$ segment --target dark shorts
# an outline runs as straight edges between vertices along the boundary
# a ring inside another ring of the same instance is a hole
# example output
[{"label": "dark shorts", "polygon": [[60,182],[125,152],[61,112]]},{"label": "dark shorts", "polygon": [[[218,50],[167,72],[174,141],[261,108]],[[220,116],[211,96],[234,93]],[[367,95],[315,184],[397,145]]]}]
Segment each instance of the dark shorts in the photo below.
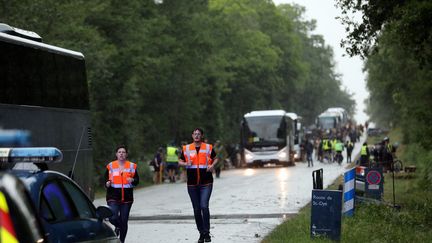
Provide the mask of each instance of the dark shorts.
[{"label": "dark shorts", "polygon": [[174,162],[166,162],[167,169],[170,170],[176,170],[178,166],[178,163]]}]

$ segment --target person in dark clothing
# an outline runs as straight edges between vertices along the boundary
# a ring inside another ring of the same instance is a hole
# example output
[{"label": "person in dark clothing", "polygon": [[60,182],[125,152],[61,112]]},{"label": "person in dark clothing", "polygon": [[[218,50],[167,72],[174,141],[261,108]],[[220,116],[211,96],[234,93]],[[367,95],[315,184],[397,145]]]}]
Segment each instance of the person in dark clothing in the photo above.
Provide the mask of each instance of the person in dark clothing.
[{"label": "person in dark clothing", "polygon": [[382,142],[381,149],[382,163],[384,171],[387,171],[391,170],[393,162],[394,154],[395,156],[395,151],[394,147],[390,144],[390,141],[388,137],[385,137]]},{"label": "person in dark clothing", "polygon": [[106,166],[105,179],[105,186],[107,190],[106,195],[106,200],[113,213],[112,217],[108,220],[115,226],[115,233],[120,237],[120,241],[123,243],[125,240],[128,228],[128,222],[130,210],[133,202],[133,189],[139,182],[139,178],[136,164],[127,160],[127,148],[123,145],[119,145],[116,150],[116,154],[117,160],[111,162]]},{"label": "person in dark clothing", "polygon": [[354,143],[350,140],[347,140],[346,144],[347,152],[347,163],[351,163],[352,162],[351,155],[352,157],[352,152],[354,147]]},{"label": "person in dark clothing", "polygon": [[158,184],[162,182],[163,175],[163,171],[160,169],[164,168],[162,167],[164,154],[163,152],[163,148],[161,147],[159,147],[151,163],[152,167],[153,165],[154,171],[153,180],[155,184]]},{"label": "person in dark clothing", "polygon": [[195,128],[192,133],[193,143],[183,146],[179,161],[180,165],[186,166],[187,176],[187,186],[189,195],[192,203],[196,225],[200,235],[198,242],[200,243],[205,242],[211,242],[210,229],[210,219],[209,202],[213,186],[213,178],[212,173],[216,164],[218,163],[218,158],[216,158],[216,154],[212,147],[212,145],[202,142],[204,133],[201,128]]},{"label": "person in dark clothing", "polygon": [[312,166],[313,168],[313,160],[312,156],[314,148],[314,146],[312,142],[308,140],[307,140],[305,145],[306,157],[307,157],[308,167]]}]

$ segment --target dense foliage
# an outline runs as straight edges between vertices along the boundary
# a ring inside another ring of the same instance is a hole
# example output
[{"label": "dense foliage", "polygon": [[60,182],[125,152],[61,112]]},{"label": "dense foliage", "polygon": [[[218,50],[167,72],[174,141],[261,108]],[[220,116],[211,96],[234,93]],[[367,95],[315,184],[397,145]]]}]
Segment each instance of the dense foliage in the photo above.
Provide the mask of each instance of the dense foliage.
[{"label": "dense foliage", "polygon": [[333,52],[320,35],[311,35],[315,22],[303,19],[304,10],[301,6],[285,5],[276,6],[270,0],[209,0],[165,0],[161,3],[150,0],[111,1],[26,0],[18,1],[0,0],[0,21],[21,28],[35,31],[44,38],[44,42],[83,52],[86,57],[93,120],[94,140],[94,156],[99,166],[111,159],[115,145],[121,143],[129,145],[132,158],[143,159],[144,154],[151,154],[161,144],[189,140],[192,128],[200,126],[204,128],[210,141],[221,139],[226,142],[237,143],[239,135],[239,124],[243,114],[252,110],[280,108],[303,115],[305,124],[311,124],[319,113],[331,106],[345,107],[351,114],[354,110],[354,102],[347,91],[341,89],[340,77],[334,70]]},{"label": "dense foliage", "polygon": [[[368,112],[372,119],[382,125],[402,126],[404,134],[404,142],[411,145],[408,149],[411,155],[408,159],[411,163],[416,162],[421,166],[424,180],[422,184],[432,190],[432,167],[431,163],[432,153],[427,151],[432,151],[432,113],[430,109],[432,102],[432,14],[432,2],[424,0],[403,1],[405,0],[391,1],[337,0],[338,4],[345,13],[343,19],[349,31],[348,35],[344,43],[349,53],[353,55],[359,54],[367,58],[365,69],[368,73],[367,86],[370,92],[370,98],[368,102]],[[362,22],[356,24],[349,19],[349,12],[359,11],[363,14]]]}]

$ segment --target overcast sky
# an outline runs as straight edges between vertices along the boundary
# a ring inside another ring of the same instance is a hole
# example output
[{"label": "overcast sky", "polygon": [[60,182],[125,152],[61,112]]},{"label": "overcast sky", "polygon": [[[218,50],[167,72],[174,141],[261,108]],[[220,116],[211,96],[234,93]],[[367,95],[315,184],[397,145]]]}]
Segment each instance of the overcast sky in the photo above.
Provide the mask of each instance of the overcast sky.
[{"label": "overcast sky", "polygon": [[309,20],[314,18],[317,22],[317,29],[312,33],[323,35],[326,43],[332,47],[334,51],[334,56],[336,64],[336,72],[342,75],[342,85],[348,89],[352,93],[354,93],[354,99],[356,102],[356,111],[355,118],[357,122],[364,123],[368,118],[364,111],[365,108],[364,101],[368,96],[365,83],[365,73],[362,72],[363,62],[359,57],[355,57],[351,58],[347,56],[342,56],[345,52],[340,46],[340,40],[346,36],[343,25],[334,17],[340,16],[340,10],[334,6],[336,0],[272,0],[277,5],[284,3],[295,3],[303,6],[306,8],[305,19]]}]

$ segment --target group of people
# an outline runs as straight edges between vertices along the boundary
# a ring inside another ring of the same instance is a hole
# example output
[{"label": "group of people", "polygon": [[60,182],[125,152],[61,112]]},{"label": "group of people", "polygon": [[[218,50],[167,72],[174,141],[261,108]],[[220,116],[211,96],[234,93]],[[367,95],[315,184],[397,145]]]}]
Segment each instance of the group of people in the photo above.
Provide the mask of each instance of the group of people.
[{"label": "group of people", "polygon": [[[168,171],[176,169],[173,166],[169,167],[168,160],[171,157],[170,161],[184,167],[187,180],[187,189],[191,202],[197,229],[199,233],[198,243],[207,242],[211,242],[209,202],[213,187],[213,172],[219,168],[219,164],[224,155],[220,155],[222,148],[220,144],[216,143],[215,147],[208,143],[204,142],[204,131],[200,128],[195,128],[192,133],[192,143],[183,145],[181,151],[174,147],[171,149],[167,148],[167,154],[166,158]],[[115,227],[115,233],[119,236],[121,243],[125,242],[128,226],[129,214],[134,200],[133,193],[133,188],[139,184],[139,178],[137,164],[127,160],[128,150],[126,146],[121,145],[116,148],[115,154],[117,159],[109,163],[106,167],[105,178],[106,196],[106,200],[113,213],[109,220],[111,224]],[[155,157],[159,165],[163,160],[163,149],[160,148]],[[175,174],[167,172],[171,181],[175,181]],[[220,175],[216,174],[217,178]]]},{"label": "group of people", "polygon": [[305,139],[305,143],[303,146],[306,156],[306,160],[308,163],[308,167],[313,167],[313,152],[315,149],[316,160],[323,162],[325,161],[330,162],[336,162],[340,163],[343,161],[343,157],[342,153],[346,148],[347,158],[347,163],[351,163],[352,161],[351,157],[354,146],[354,142],[348,138],[344,144],[341,138],[335,138],[337,137],[331,138],[325,137],[322,139],[319,138],[315,140],[310,139]]},{"label": "group of people", "polygon": [[385,137],[381,142],[374,144],[370,149],[366,141],[362,146],[360,153],[360,166],[366,166],[371,167],[371,157],[377,165],[383,167],[384,171],[388,171],[392,169],[391,168],[395,155],[396,147],[391,144],[389,138]]},{"label": "group of people", "polygon": [[178,174],[183,174],[184,169],[178,166],[178,159],[179,149],[173,145],[168,145],[165,152],[162,147],[159,147],[153,158],[150,163],[154,170],[153,180],[155,184],[158,184],[164,182],[166,177],[168,178],[170,183],[175,183],[177,179],[176,179]]}]

